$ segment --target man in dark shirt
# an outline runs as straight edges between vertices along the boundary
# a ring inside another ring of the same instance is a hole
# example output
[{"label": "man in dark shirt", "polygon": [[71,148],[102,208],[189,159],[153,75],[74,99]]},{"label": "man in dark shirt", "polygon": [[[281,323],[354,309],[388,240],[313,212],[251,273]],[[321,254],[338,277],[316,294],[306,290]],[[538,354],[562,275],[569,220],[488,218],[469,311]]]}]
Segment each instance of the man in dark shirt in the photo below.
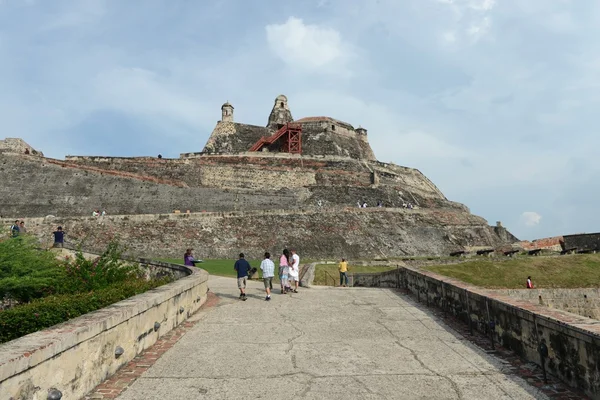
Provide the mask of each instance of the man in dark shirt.
[{"label": "man in dark shirt", "polygon": [[251,268],[250,264],[245,260],[243,253],[239,253],[239,258],[236,262],[234,266],[235,271],[237,271],[237,279],[238,287],[240,291],[240,299],[245,301],[246,297],[245,290],[249,272]]},{"label": "man in dark shirt", "polygon": [[54,239],[54,243],[53,247],[57,248],[58,247],[63,248],[64,244],[64,236],[65,232],[63,232],[62,228],[60,225],[54,233],[53,231]]},{"label": "man in dark shirt", "polygon": [[19,224],[19,220],[16,220],[14,224],[12,225],[10,229],[11,231],[11,236],[14,237],[18,237],[20,232]]}]

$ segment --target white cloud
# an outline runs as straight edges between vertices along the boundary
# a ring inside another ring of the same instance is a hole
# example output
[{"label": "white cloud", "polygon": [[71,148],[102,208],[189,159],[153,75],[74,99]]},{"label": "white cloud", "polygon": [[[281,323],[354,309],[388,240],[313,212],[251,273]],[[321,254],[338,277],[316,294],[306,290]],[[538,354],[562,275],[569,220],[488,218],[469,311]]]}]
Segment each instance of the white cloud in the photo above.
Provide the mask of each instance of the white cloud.
[{"label": "white cloud", "polygon": [[290,17],[285,23],[266,25],[267,40],[271,51],[289,66],[314,71],[334,71],[344,67],[348,58],[353,54],[349,45],[345,44],[339,32],[331,28],[323,27],[317,25],[305,24],[303,20],[295,17]]},{"label": "white cloud", "polygon": [[522,213],[520,219],[522,224],[523,224],[528,227],[533,227],[539,224],[542,218],[542,216],[536,212],[531,211],[527,211]]}]

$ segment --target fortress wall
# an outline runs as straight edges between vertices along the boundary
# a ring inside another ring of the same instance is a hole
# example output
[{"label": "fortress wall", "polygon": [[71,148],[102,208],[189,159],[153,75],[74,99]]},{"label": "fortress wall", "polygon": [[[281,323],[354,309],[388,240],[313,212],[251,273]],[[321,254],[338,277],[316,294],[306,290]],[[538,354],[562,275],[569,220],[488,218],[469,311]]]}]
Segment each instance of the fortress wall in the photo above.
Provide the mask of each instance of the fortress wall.
[{"label": "fortress wall", "polygon": [[223,153],[234,154],[247,151],[263,136],[269,136],[276,132],[268,128],[259,126],[229,122],[219,121],[210,136],[203,150],[206,153]]},{"label": "fortress wall", "polygon": [[284,205],[288,208],[315,207],[324,203],[328,206],[355,206],[358,199],[374,206],[380,199],[386,206],[401,207],[403,202],[410,202],[423,207],[465,209],[445,200],[443,196],[418,170],[392,167],[383,176],[377,171],[374,185],[373,165],[380,169],[382,164],[338,158],[322,158],[234,156],[208,156],[196,159],[161,159],[150,157],[120,158],[98,157],[71,157],[66,161],[4,153],[0,158],[0,178],[3,182],[0,193],[6,201],[1,205],[0,215],[11,215],[19,218],[50,215],[90,215],[93,209],[105,209],[110,214],[165,213],[175,210],[208,211],[252,210],[280,208]]},{"label": "fortress wall", "polygon": [[[177,209],[197,212],[202,210],[219,211],[250,209],[270,209],[279,207],[284,203],[290,208],[299,207],[303,193],[294,193],[284,190],[244,190],[230,191],[226,189],[199,187],[180,187],[171,182],[167,184],[143,179],[66,167],[43,159],[25,156],[0,155],[0,197],[3,201],[0,205],[0,215],[18,218],[52,215],[62,216],[69,215],[90,215],[94,209],[104,209],[110,214],[124,214],[167,213]],[[304,190],[304,196],[308,196],[308,190]]]},{"label": "fortress wall", "polygon": [[[214,155],[197,158],[175,159],[140,158],[74,157],[69,157],[70,163],[157,177],[164,180],[176,182],[185,182],[189,187],[206,186],[213,187],[278,189],[282,187],[331,186],[346,186],[369,187],[372,183],[372,171],[376,171],[379,187],[388,186],[398,191],[403,191],[403,200],[427,206],[426,198],[445,199],[442,193],[419,170],[385,164],[360,161],[339,157],[308,157],[290,156],[284,157],[270,153],[246,153],[238,156],[226,155]],[[347,199],[342,204],[352,204],[357,200]],[[430,203],[429,206],[438,206],[443,203]],[[423,200],[417,202],[413,196]]]},{"label": "fortress wall", "polygon": [[[303,136],[302,150],[303,154],[310,155],[323,155],[342,156],[349,157],[353,159],[370,160],[375,160],[375,157],[366,137],[358,134],[353,130],[344,125],[335,122],[319,121],[313,122],[302,122],[302,138]],[[335,125],[335,131],[330,127]]]},{"label": "fortress wall", "polygon": [[[64,226],[69,241],[85,241],[85,247],[97,251],[103,249],[112,238],[118,237],[128,245],[132,254],[158,258],[167,257],[180,257],[185,248],[192,247],[200,258],[234,258],[241,250],[249,254],[248,258],[260,258],[266,249],[277,254],[285,247],[295,246],[303,258],[337,258],[344,256],[351,258],[416,255],[446,255],[460,246],[492,246],[503,244],[482,218],[450,210],[446,212],[377,208],[360,209],[356,208],[329,208],[317,210],[260,211],[231,213],[166,214],[93,217],[37,218],[27,220],[28,231],[44,238],[45,243],[50,245],[51,233],[58,225]],[[3,224],[7,226],[11,220],[5,219]]]},{"label": "fortress wall", "polygon": [[43,156],[43,153],[39,152],[33,148],[23,140],[19,138],[7,138],[0,141],[0,152],[24,154],[28,149],[31,155]]}]

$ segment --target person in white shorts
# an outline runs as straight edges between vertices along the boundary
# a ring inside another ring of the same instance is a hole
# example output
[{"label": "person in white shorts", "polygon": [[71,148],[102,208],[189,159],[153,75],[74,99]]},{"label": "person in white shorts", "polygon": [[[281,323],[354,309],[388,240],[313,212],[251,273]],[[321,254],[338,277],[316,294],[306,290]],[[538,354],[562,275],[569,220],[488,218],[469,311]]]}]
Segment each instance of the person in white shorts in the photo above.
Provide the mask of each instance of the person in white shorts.
[{"label": "person in white shorts", "polygon": [[291,259],[291,264],[289,268],[289,279],[294,282],[294,288],[293,292],[298,293],[299,273],[300,259],[298,255],[295,250],[296,249],[291,249],[292,258]]}]

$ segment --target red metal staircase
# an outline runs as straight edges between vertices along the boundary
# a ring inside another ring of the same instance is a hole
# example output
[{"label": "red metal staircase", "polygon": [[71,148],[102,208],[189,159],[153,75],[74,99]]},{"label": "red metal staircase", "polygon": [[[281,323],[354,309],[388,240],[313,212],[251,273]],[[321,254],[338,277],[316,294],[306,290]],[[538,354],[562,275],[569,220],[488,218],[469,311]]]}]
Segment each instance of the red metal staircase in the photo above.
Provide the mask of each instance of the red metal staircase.
[{"label": "red metal staircase", "polygon": [[295,154],[301,154],[301,138],[302,128],[301,124],[287,123],[271,136],[268,137],[264,136],[251,147],[249,151],[260,151],[265,146],[269,146],[279,140],[281,141],[280,151]]}]

